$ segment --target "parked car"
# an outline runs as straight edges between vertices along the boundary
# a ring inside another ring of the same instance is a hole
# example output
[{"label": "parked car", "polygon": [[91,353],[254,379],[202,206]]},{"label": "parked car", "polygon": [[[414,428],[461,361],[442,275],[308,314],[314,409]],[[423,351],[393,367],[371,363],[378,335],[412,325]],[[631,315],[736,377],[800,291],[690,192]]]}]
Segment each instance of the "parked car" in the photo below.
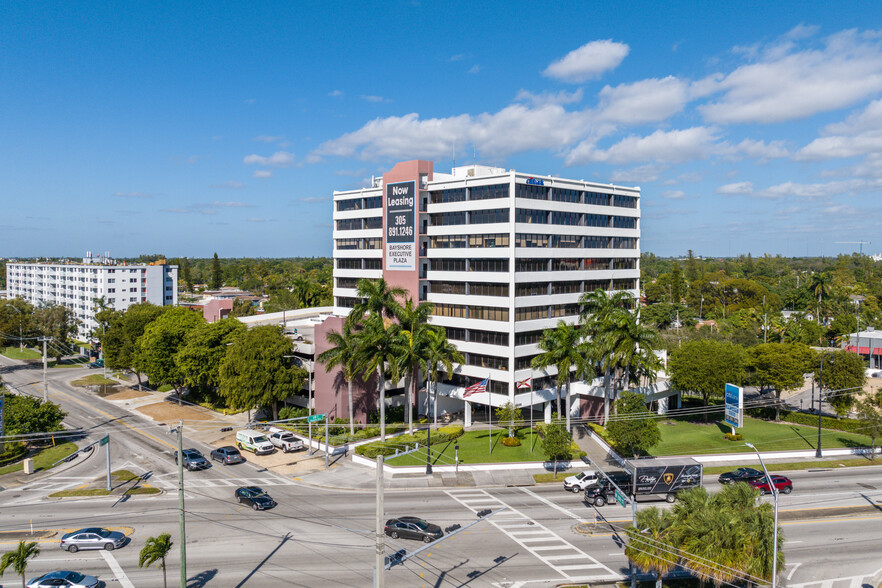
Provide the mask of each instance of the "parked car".
[{"label": "parked car", "polygon": [[104,360],[102,359],[98,359],[93,362],[89,363],[88,366],[91,369],[99,368],[103,368],[104,366]]},{"label": "parked car", "polygon": [[27,584],[27,588],[48,588],[52,587],[71,588],[97,588],[101,583],[96,577],[79,573],[74,571],[54,571],[31,579]]},{"label": "parked car", "polygon": [[[183,466],[190,471],[203,470],[212,466],[197,449],[190,448],[182,450],[183,460]],[[176,450],[174,454],[176,465],[178,462],[178,454]]]},{"label": "parked car", "polygon": [[236,432],[236,444],[239,449],[251,451],[257,455],[273,453],[275,451],[275,447],[263,432],[252,429],[248,429]]},{"label": "parked car", "polygon": [[298,438],[290,431],[272,428],[270,429],[269,440],[274,446],[281,449],[285,452],[298,451],[305,448],[303,441]]},{"label": "parked car", "polygon": [[424,520],[417,517],[406,516],[387,520],[384,529],[385,534],[394,539],[400,538],[420,540],[429,543],[442,537],[444,533],[438,525],[432,524]]},{"label": "parked car", "polygon": [[592,470],[585,470],[572,476],[567,477],[564,481],[564,489],[574,493],[578,493],[582,491],[591,484],[597,481],[597,473]]},{"label": "parked car", "polygon": [[210,457],[212,460],[221,462],[225,465],[229,465],[244,462],[244,459],[238,449],[232,446],[224,446],[210,452]]},{"label": "parked car", "polygon": [[250,487],[240,487],[235,491],[235,495],[239,503],[249,505],[255,510],[265,510],[278,505],[267,493],[260,488],[255,486]]},{"label": "parked car", "polygon": [[126,541],[125,535],[121,533],[102,528],[85,528],[63,535],[60,544],[61,548],[73,553],[80,550],[93,549],[105,549],[109,551],[123,546]]},{"label": "parked car", "polygon": [[742,481],[747,482],[758,479],[766,475],[761,471],[751,468],[742,467],[732,471],[721,474],[717,480],[722,484],[730,484]]},{"label": "parked car", "polygon": [[[788,494],[792,492],[792,481],[784,475],[771,475],[773,485],[778,491],[784,494]],[[766,494],[771,492],[767,478],[765,476],[756,480],[752,480],[748,482],[751,486],[760,490],[761,494]]]}]

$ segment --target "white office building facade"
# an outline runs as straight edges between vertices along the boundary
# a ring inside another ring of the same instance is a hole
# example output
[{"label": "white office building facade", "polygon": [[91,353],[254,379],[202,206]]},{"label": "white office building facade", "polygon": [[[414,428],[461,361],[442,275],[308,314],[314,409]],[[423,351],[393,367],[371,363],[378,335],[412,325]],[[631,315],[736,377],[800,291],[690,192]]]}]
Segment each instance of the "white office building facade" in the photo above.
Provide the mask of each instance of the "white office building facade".
[{"label": "white office building facade", "polygon": [[107,307],[122,311],[133,304],[145,302],[160,306],[177,304],[177,266],[140,264],[126,265],[104,257],[87,256],[82,263],[7,263],[7,299],[20,297],[34,305],[63,305],[70,309],[80,321],[78,337],[84,341],[100,328],[95,318],[96,300],[102,297]]},{"label": "white office building facade", "polygon": [[[488,393],[468,396],[468,403],[498,406],[513,399],[520,406],[548,405],[554,394],[554,369],[544,373],[530,369],[530,362],[539,352],[537,343],[544,329],[554,328],[560,319],[575,324],[579,317],[581,295],[595,290],[626,291],[638,297],[640,249],[640,189],[539,175],[482,166],[455,167],[450,174],[433,173],[431,161],[402,162],[366,189],[334,192],[334,301],[341,311],[357,302],[356,283],[361,278],[384,278],[394,286],[404,286],[414,299],[435,304],[431,323],[445,327],[448,337],[467,359],[442,389],[450,399],[463,400],[462,388],[489,378]],[[530,390],[518,389],[516,383],[532,377]],[[595,412],[594,408],[576,406],[574,413]]]}]

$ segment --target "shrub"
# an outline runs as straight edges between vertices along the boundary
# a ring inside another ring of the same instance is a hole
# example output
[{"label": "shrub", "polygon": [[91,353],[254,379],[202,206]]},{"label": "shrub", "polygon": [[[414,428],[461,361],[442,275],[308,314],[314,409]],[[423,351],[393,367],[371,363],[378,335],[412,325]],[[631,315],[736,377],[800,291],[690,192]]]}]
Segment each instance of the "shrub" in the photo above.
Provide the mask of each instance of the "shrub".
[{"label": "shrub", "polygon": [[506,437],[501,440],[502,445],[509,447],[516,447],[521,445],[521,440],[516,437]]},{"label": "shrub", "polygon": [[356,449],[356,453],[370,459],[374,459],[379,455],[387,456],[396,454],[396,448],[378,444],[371,443],[357,447]]},{"label": "shrub", "polygon": [[587,452],[583,451],[578,445],[575,441],[572,441],[570,447],[571,459],[578,459],[583,456],[587,456]]},{"label": "shrub", "polygon": [[304,417],[308,415],[308,409],[294,406],[286,406],[279,410],[279,419],[284,420],[294,418]]},{"label": "shrub", "polygon": [[442,438],[436,442],[442,442],[451,441],[462,436],[464,432],[463,425],[448,425],[437,429],[433,435],[433,442],[435,439],[435,434]]},{"label": "shrub", "polygon": [[733,441],[739,441],[743,439],[743,435],[739,433],[732,434],[730,431],[723,436],[728,440]]}]

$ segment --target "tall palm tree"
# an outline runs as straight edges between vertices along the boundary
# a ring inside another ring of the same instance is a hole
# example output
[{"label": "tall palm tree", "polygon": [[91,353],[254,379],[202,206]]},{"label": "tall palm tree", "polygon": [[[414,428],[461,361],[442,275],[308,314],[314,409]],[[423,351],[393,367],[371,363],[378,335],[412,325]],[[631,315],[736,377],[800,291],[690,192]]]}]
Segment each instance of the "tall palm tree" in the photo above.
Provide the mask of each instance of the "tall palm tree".
[{"label": "tall palm tree", "polygon": [[385,441],[385,383],[387,373],[396,381],[399,374],[391,329],[387,329],[382,316],[371,314],[363,322],[363,328],[355,334],[355,343],[356,353],[353,359],[354,371],[363,375],[366,380],[375,372],[377,377],[380,420],[381,441]]},{"label": "tall palm tree", "polygon": [[342,332],[331,331],[326,335],[327,341],[334,346],[319,354],[317,359],[325,365],[326,370],[330,370],[336,367],[341,367],[343,376],[348,386],[348,401],[350,428],[350,435],[354,435],[353,400],[353,381],[358,375],[354,364],[358,350],[357,345],[358,341],[352,327],[348,322],[344,322]]},{"label": "tall palm tree", "polygon": [[168,533],[163,533],[156,537],[152,537],[148,538],[145,545],[140,551],[138,564],[140,568],[149,566],[159,560],[159,565],[163,572],[163,584],[167,588],[166,567],[166,558],[171,549],[173,544]]},{"label": "tall palm tree", "polygon": [[636,314],[629,312],[615,314],[610,320],[609,328],[599,335],[601,346],[606,352],[612,367],[622,370],[623,384],[636,383],[640,375],[648,375],[652,380],[660,364],[653,351],[661,347],[662,342],[660,337],[655,329],[641,324]]},{"label": "tall palm tree", "polygon": [[425,359],[427,370],[427,377],[432,381],[433,401],[433,424],[437,424],[437,377],[439,365],[443,367],[448,376],[453,374],[453,362],[463,364],[465,359],[455,346],[447,340],[446,332],[441,328],[435,327],[427,330],[426,335]]},{"label": "tall palm tree", "polygon": [[354,305],[349,317],[350,321],[357,322],[362,320],[365,314],[374,315],[389,318],[394,318],[400,305],[397,299],[406,295],[406,291],[399,287],[391,287],[385,279],[381,278],[376,280],[362,279],[357,282],[357,295],[361,300]]},{"label": "tall palm tree", "polygon": [[820,324],[820,315],[822,302],[824,297],[829,297],[832,292],[832,278],[830,274],[826,272],[816,272],[811,277],[808,287],[810,291],[817,299],[817,306],[816,321]]},{"label": "tall palm tree", "polygon": [[586,358],[586,347],[583,341],[578,327],[560,320],[555,328],[545,330],[537,345],[542,352],[533,358],[531,365],[532,369],[543,370],[553,365],[557,370],[557,409],[559,417],[561,413],[561,390],[566,389],[566,430],[571,433],[570,416],[570,390],[571,370],[575,367],[576,377],[586,377],[593,372],[590,362]]},{"label": "tall palm tree", "polygon": [[20,541],[18,545],[14,550],[4,553],[0,561],[0,577],[11,564],[14,571],[22,577],[22,588],[26,586],[25,574],[29,560],[39,555],[40,551],[37,542],[28,542]]},{"label": "tall palm tree", "polygon": [[428,319],[431,314],[433,307],[432,303],[422,302],[415,306],[412,299],[408,298],[396,311],[397,324],[392,325],[393,346],[395,350],[400,371],[404,374],[406,398],[408,430],[412,432],[413,424],[412,420],[413,414],[414,396],[413,389],[416,382],[419,367],[425,360],[426,334],[431,328],[428,324]]},{"label": "tall palm tree", "polygon": [[657,507],[651,507],[637,511],[636,520],[636,525],[630,526],[625,530],[629,542],[625,548],[625,555],[633,562],[635,566],[645,571],[654,571],[656,575],[656,588],[662,588],[662,576],[677,567],[679,555],[671,539],[671,527],[674,519],[671,512]]}]

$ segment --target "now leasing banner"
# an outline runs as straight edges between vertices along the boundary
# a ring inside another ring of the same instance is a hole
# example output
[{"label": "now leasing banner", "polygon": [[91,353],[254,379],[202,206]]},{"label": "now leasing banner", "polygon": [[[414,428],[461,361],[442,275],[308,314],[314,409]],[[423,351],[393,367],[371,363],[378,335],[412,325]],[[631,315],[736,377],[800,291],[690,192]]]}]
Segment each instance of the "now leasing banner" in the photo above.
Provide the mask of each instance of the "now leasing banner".
[{"label": "now leasing banner", "polygon": [[415,222],[416,198],[415,181],[386,184],[386,217],[385,221],[386,237],[386,261],[385,266],[387,270],[414,270],[416,261]]}]

